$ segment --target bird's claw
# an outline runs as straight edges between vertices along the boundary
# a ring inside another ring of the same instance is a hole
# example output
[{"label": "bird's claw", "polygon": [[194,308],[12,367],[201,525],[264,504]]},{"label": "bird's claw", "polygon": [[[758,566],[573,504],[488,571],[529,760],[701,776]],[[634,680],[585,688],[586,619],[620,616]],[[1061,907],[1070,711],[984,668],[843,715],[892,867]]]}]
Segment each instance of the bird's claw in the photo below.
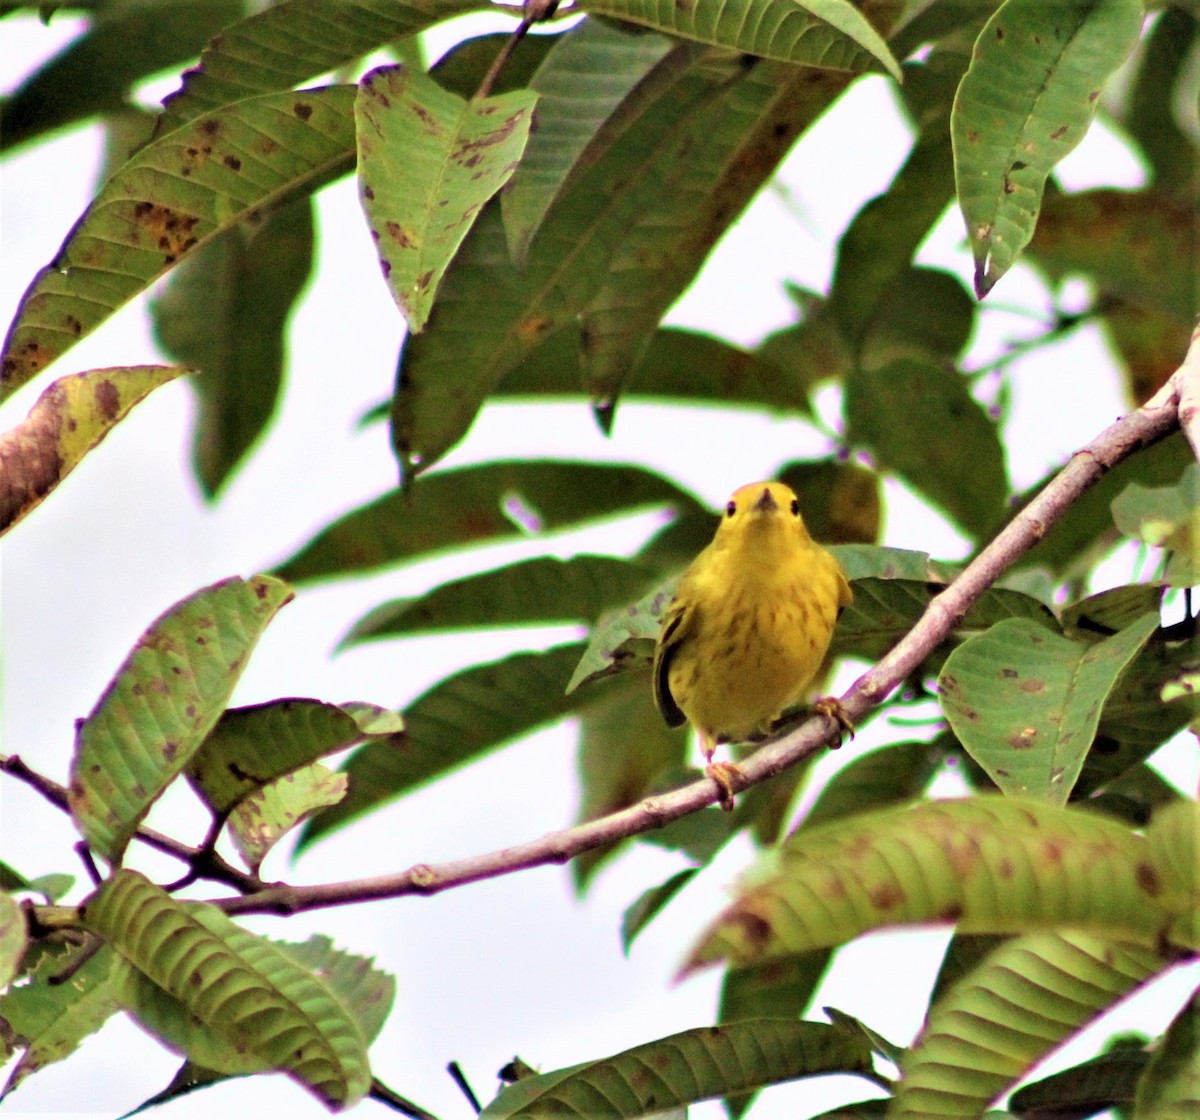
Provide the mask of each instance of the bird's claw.
[{"label": "bird's claw", "polygon": [[855,733],[854,725],[840,700],[833,696],[820,698],[813,702],[812,707],[814,711],[830,719],[836,726],[836,735],[830,743],[831,749],[836,749],[840,747],[846,734],[853,740]]},{"label": "bird's claw", "polygon": [[734,807],[735,782],[740,782],[743,778],[742,773],[735,763],[715,762],[710,760],[705,767],[705,774],[716,783],[720,792],[720,804],[722,809],[727,812],[731,812]]}]

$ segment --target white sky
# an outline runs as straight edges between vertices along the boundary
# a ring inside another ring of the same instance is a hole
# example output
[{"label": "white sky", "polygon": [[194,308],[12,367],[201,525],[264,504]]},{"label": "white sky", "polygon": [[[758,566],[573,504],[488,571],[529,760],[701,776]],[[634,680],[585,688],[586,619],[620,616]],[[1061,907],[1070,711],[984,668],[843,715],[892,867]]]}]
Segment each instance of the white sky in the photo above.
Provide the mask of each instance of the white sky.
[{"label": "white sky", "polygon": [[[349,178],[321,194],[319,274],[293,320],[288,391],[279,421],[216,508],[202,504],[188,465],[192,400],[186,384],[172,384],[154,392],[0,548],[0,605],[4,630],[2,746],[61,782],[66,778],[74,719],[86,713],[144,627],[167,606],[212,580],[269,568],[334,516],[395,485],[396,471],[383,425],[357,431],[358,416],[391,392],[401,321],[381,278]],[[515,1054],[547,1070],[598,1057],[714,1019],[717,974],[673,986],[670,979],[702,923],[719,909],[749,860],[749,845],[734,842],[642,936],[626,960],[618,942],[623,908],[682,865],[666,853],[641,845],[603,872],[584,901],[576,900],[565,869],[543,869],[438,895],[246,924],[289,940],[327,932],[340,947],[374,957],[398,979],[397,1004],[371,1055],[381,1079],[447,1120],[470,1113],[443,1068],[458,1059],[485,1102],[495,1087],[494,1072]],[[862,201],[886,188],[909,143],[881,78],[862,81],[794,151],[781,174],[784,190],[765,192],[715,252],[708,269],[668,318],[749,344],[792,319],[782,280],[827,287],[837,237]],[[303,592],[270,627],[234,697],[239,705],[291,694],[401,706],[461,664],[576,635],[575,629],[434,637],[364,646],[332,659],[329,653],[351,622],[382,599],[417,593],[447,578],[528,553],[516,544]],[[568,824],[575,812],[574,735],[569,725],[537,734],[335,835],[291,867],[276,853],[264,874],[307,882],[374,874],[493,849]],[[611,440],[602,438],[584,407],[490,407],[446,465],[519,455],[646,459],[712,502],[792,458],[826,453],[824,439],[801,421],[623,405]],[[1085,332],[1026,361],[1014,378],[1010,471],[1018,489],[1036,479],[1125,410],[1108,357],[1095,336]],[[80,128],[20,153],[0,166],[0,319],[7,324],[30,277],[51,255],[91,195],[102,140],[97,129]],[[166,1085],[179,1061],[119,1017],[64,1063],[28,1080],[7,1106],[13,1116],[125,1111]],[[834,1004],[903,1044],[915,1035],[945,933],[877,934],[847,948],[813,1006]],[[0,785],[0,855],[28,875],[80,870],[65,819],[21,786]],[[327,1115],[304,1091],[279,1077],[252,1079],[203,1091],[158,1112],[176,1118],[287,1108],[294,1117]],[[64,357],[51,376],[102,366],[157,362],[141,298]],[[890,483],[886,543],[957,558],[964,546],[949,527]],[[57,17],[50,28],[10,16],[0,41],[0,88],[8,89],[72,33],[74,21]],[[873,1094],[866,1082],[834,1077],[773,1089],[750,1113],[754,1120],[811,1113]],[[1140,182],[1140,169],[1108,133],[1095,129],[1061,169],[1068,186]],[[1162,1029],[1183,997],[1178,979],[1058,1055],[1056,1067],[1079,1060],[1112,1028]],[[559,552],[632,550],[656,521],[646,517],[561,537]],[[933,233],[919,259],[971,276],[956,210]],[[1030,270],[1018,265],[991,300],[1045,314],[1048,298]],[[164,799],[149,822],[194,840],[205,823],[183,794]],[[972,353],[993,354],[998,339],[1034,329],[1025,317],[986,316]],[[883,724],[821,764],[820,773],[899,733]],[[0,428],[12,427],[49,382],[45,375],[4,405]],[[1195,790],[1195,764],[1177,758],[1169,772]],[[170,877],[177,865],[147,855],[139,866]],[[724,1115],[710,1103],[693,1109],[696,1118]],[[861,668],[847,667],[839,681],[844,688]]]}]

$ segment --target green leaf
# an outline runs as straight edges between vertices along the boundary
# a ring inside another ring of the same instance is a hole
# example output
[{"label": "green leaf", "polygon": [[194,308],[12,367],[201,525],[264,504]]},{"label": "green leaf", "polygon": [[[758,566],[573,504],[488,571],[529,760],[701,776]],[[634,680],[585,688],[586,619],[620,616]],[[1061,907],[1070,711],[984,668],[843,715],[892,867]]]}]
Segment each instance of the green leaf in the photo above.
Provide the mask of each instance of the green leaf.
[{"label": "green leaf", "polygon": [[167,353],[200,371],[191,381],[200,403],[193,440],[193,460],[197,478],[209,498],[218,492],[271,422],[278,407],[286,362],[286,327],[295,303],[308,280],[313,262],[314,232],[312,199],[307,196],[271,213],[255,216],[219,235],[180,264],[150,308],[156,339]]},{"label": "green leaf", "polygon": [[567,686],[568,694],[582,686],[618,673],[651,668],[662,618],[673,597],[676,580],[672,579],[653,589],[631,606],[610,612],[593,627],[588,644]]},{"label": "green leaf", "polygon": [[286,90],[348,64],[378,48],[463,13],[492,8],[488,0],[283,0],[227,29],[202,52],[199,66],[185,73],[180,89],[165,99],[163,116],[158,132],[160,136],[211,110],[261,94]]},{"label": "green leaf", "polygon": [[902,76],[899,65],[878,32],[848,0],[701,0],[689,5],[658,4],[651,0],[585,0],[582,9],[653,28],[676,36],[779,61],[825,69],[863,71],[878,63],[899,82]]},{"label": "green leaf", "polygon": [[[506,32],[495,32],[466,39],[451,47],[429,71],[443,88],[464,97],[472,97],[480,87],[504,44],[512,36]],[[545,34],[527,35],[521,42],[520,48],[511,54],[494,81],[493,92],[498,93],[530,87],[533,75],[547,54],[568,31],[561,34]],[[546,31],[549,25],[543,24],[540,30]],[[491,7],[483,2],[479,7]],[[523,161],[528,158],[528,149]]]},{"label": "green leaf", "polygon": [[951,652],[937,680],[943,709],[959,740],[1005,794],[1040,797],[1057,805],[1065,804],[1076,782],[1098,726],[1104,702],[1121,675],[1158,626],[1158,613],[1148,613],[1120,633],[1092,645],[1057,636],[1036,623],[1018,619],[1001,622]]},{"label": "green leaf", "polygon": [[875,306],[870,318],[864,325],[860,356],[861,364],[868,366],[883,366],[904,358],[931,360],[941,366],[951,366],[964,351],[974,331],[978,305],[959,279],[948,271],[921,266],[913,266],[897,272]]},{"label": "green leaf", "polygon": [[576,643],[555,647],[540,653],[520,653],[492,663],[475,665],[436,684],[405,709],[406,732],[400,742],[370,743],[354,752],[343,768],[351,782],[347,798],[308,822],[299,841],[301,849],[336,828],[521,735],[559,718],[578,706],[563,695],[564,684],[583,647]]},{"label": "green leaf", "polygon": [[598,19],[586,19],[557,40],[528,83],[538,95],[537,122],[517,172],[501,196],[501,210],[510,252],[516,261],[526,261],[528,249],[545,216],[585,160],[593,163],[621,130],[630,111],[616,112],[637,84],[671,50],[672,41],[658,35],[634,34]]},{"label": "green leaf", "polygon": [[1124,533],[1154,547],[1169,550],[1170,554],[1164,575],[1167,584],[1178,587],[1192,587],[1200,582],[1200,466],[1192,462],[1184,472],[1177,485],[1163,488],[1147,488],[1133,482],[1113,502],[1112,511],[1115,525]]},{"label": "green leaf", "polygon": [[1159,903],[1178,916],[1167,935],[1172,944],[1189,946],[1193,951],[1200,949],[1200,877],[1196,874],[1200,865],[1200,804],[1191,799],[1179,799],[1161,807],[1156,811],[1146,835],[1158,879]]},{"label": "green leaf", "polygon": [[[104,948],[84,960],[80,949],[72,948],[65,951],[50,951],[44,955],[27,983],[11,988],[0,996],[0,1040],[18,1040],[23,1053],[11,1069],[0,1095],[2,1101],[29,1075],[72,1054],[84,1038],[97,1030],[121,1008],[111,985],[111,975],[116,959],[112,952]],[[72,968],[70,983],[59,983],[58,978],[68,967]]]},{"label": "green leaf", "polygon": [[306,766],[321,757],[369,738],[386,738],[401,734],[404,724],[397,715],[371,706],[334,705],[312,699],[285,699],[224,711],[185,769],[189,782],[216,815],[227,814],[237,803],[273,781]]},{"label": "green leaf", "polygon": [[837,1072],[862,1073],[871,1069],[869,1051],[826,1024],[770,1019],[760,1019],[686,1031],[633,1048],[612,1057],[566,1069],[525,1078],[508,1087],[481,1113],[481,1120],[502,1120],[549,1115],[569,1117],[641,1117],[678,1105],[755,1089],[797,1078]]},{"label": "green leaf", "polygon": [[637,937],[649,924],[694,877],[698,869],[686,868],[670,877],[662,883],[643,892],[623,913],[621,927],[622,947],[627,956]]},{"label": "green leaf", "polygon": [[221,714],[257,640],[278,609],[293,598],[290,588],[267,575],[248,579],[230,578],[194,593],[165,612],[145,632],[90,714],[78,726],[69,797],[73,819],[92,850],[116,865],[142,818],[165,788],[188,763]]},{"label": "green leaf", "polygon": [[1013,1093],[1009,1101],[1010,1110],[1017,1116],[1034,1120],[1064,1116],[1089,1117],[1113,1108],[1117,1117],[1128,1115],[1127,1108],[1133,1104],[1135,1087],[1151,1056],[1143,1050],[1121,1047],[1027,1085]]},{"label": "green leaf", "polygon": [[26,917],[20,905],[9,893],[0,892],[0,989],[6,987],[19,970],[28,942]]},{"label": "green leaf", "polygon": [[5,153],[52,130],[122,106],[128,90],[139,80],[192,58],[210,37],[245,14],[245,0],[136,0],[101,6],[90,26],[25,80],[3,102],[4,129],[0,135],[0,151]]},{"label": "green leaf", "polygon": [[234,808],[228,820],[228,826],[233,843],[248,867],[257,872],[266,855],[282,837],[318,810],[335,805],[345,797],[348,783],[346,775],[334,772],[319,763],[313,763],[274,780],[251,793]]},{"label": "green leaf", "polygon": [[482,207],[511,176],[525,147],[537,95],[518,90],[489,98],[465,100],[444,90],[435,80],[397,66],[384,66],[363,77],[355,104],[360,195],[385,278],[411,332],[423,330],[444,272]]},{"label": "green leaf", "polygon": [[57,379],[38,398],[24,421],[0,436],[0,533],[8,530],[46,497],[131,409],[157,387],[189,371],[180,368],[161,366],[136,366],[93,370]]},{"label": "green leaf", "polygon": [[41,269],[24,295],[4,344],[0,377],[0,392],[6,397],[93,330],[175,264],[222,232],[262,209],[281,205],[296,195],[312,192],[351,168],[354,152],[351,88],[330,88],[263,95],[216,111],[163,136],[141,149],[108,180],[48,265]]},{"label": "green leaf", "polygon": [[[130,986],[140,997],[134,1012],[155,1032],[207,1068],[221,1069],[210,1059],[232,1057],[233,1073],[273,1068],[289,1075],[333,1110],[356,1103],[369,1089],[370,1075],[363,1032],[328,986],[274,943],[236,927],[221,911],[207,904],[177,902],[137,873],[123,870],[99,889],[86,904],[84,918],[144,980]],[[150,986],[172,1000],[147,998]]]},{"label": "green leaf", "polygon": [[1195,1115],[1200,1103],[1200,991],[1196,991],[1177,1015],[1151,1055],[1148,1067],[1136,1089],[1134,1120],[1187,1120]]},{"label": "green leaf", "polygon": [[971,394],[967,380],[954,369],[930,359],[903,358],[878,368],[855,368],[847,378],[845,407],[850,443],[870,448],[880,469],[894,472],[941,507],[972,537],[979,538],[989,532],[1003,513],[1008,487],[1003,450],[995,423]]},{"label": "green leaf", "polygon": [[838,770],[824,785],[798,828],[806,829],[858,813],[890,806],[916,798],[927,786],[942,763],[942,751],[933,743],[905,742],[890,745],[860,755]]},{"label": "green leaf", "polygon": [[1158,902],[1164,886],[1144,839],[1098,814],[1025,800],[984,796],[874,812],[798,832],[784,844],[771,870],[746,889],[709,930],[688,958],[689,971],[722,958],[743,964],[845,942],[870,929],[901,924],[954,921],[962,932],[995,933],[1070,930],[1154,946],[1171,925],[1171,912]]},{"label": "green leaf", "polygon": [[920,1038],[899,1063],[902,1075],[889,1116],[924,1119],[931,1116],[973,1118],[1021,1077],[1039,1060],[1164,967],[1164,962],[1154,950],[1097,936],[1042,933],[1012,939],[994,950],[982,963],[945,993],[931,1009]]},{"label": "green leaf", "polygon": [[975,291],[982,299],[1018,257],[1033,234],[1047,176],[1056,163],[1078,144],[1092,121],[1100,88],[1126,57],[1139,37],[1144,11],[1142,0],[1064,0],[1048,5],[1042,0],[1007,0],[986,24],[976,43],[971,64],[957,92],[952,117],[956,186],[975,262]]},{"label": "green leaf", "polygon": [[[580,713],[579,769],[581,798],[577,819],[585,822],[631,805],[652,792],[669,787],[669,781],[684,765],[688,742],[687,728],[669,728],[654,705],[650,682],[639,674],[612,680],[575,697],[576,702],[586,705]],[[583,891],[599,867],[620,848],[616,845],[585,852],[571,862],[576,886]]]},{"label": "green leaf", "polygon": [[495,462],[438,472],[421,479],[409,491],[392,491],[332,523],[276,570],[282,577],[294,582],[374,569],[390,563],[415,559],[469,544],[507,540],[579,525],[603,516],[669,504],[688,511],[700,507],[693,496],[664,477],[637,466],[533,459]]},{"label": "green leaf", "polygon": [[320,976],[357,1023],[368,1045],[376,1040],[392,1008],[396,992],[396,979],[375,966],[372,959],[335,948],[329,937],[315,933],[303,942],[273,942],[301,966]]},{"label": "green leaf", "polygon": [[593,622],[603,611],[629,602],[657,578],[651,570],[617,557],[582,554],[563,560],[546,555],[441,584],[422,597],[394,600],[378,606],[354,624],[340,645],[344,647],[369,640],[445,630],[470,629],[565,622]]}]

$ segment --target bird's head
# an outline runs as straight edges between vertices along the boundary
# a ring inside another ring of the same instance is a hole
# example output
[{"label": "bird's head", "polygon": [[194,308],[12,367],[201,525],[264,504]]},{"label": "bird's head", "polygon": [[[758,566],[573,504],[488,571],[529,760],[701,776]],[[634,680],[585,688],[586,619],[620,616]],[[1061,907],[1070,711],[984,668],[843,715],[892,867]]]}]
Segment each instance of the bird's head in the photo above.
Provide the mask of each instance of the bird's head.
[{"label": "bird's head", "polygon": [[740,487],[729,497],[717,537],[732,540],[743,538],[760,539],[763,534],[782,533],[805,541],[809,539],[800,511],[799,502],[794,492],[785,484],[778,482],[757,482]]}]

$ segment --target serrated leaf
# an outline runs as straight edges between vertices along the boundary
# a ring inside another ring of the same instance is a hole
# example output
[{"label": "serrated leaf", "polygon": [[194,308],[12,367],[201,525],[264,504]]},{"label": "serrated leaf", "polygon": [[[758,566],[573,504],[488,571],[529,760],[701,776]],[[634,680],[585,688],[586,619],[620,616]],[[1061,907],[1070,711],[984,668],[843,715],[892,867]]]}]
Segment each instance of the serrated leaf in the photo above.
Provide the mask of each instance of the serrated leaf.
[{"label": "serrated leaf", "polygon": [[24,912],[18,902],[5,892],[0,892],[0,989],[6,987],[19,970],[27,945],[27,924]]},{"label": "serrated leaf", "polygon": [[878,63],[899,82],[902,77],[899,65],[878,32],[848,0],[703,0],[687,5],[659,3],[654,0],[584,0],[584,10],[625,20],[678,36],[762,57],[816,68],[853,71],[865,70]]},{"label": "serrated leaf", "polygon": [[894,472],[941,507],[971,536],[978,538],[989,532],[1004,512],[1008,484],[1003,451],[996,424],[971,394],[967,380],[955,370],[930,359],[902,358],[881,367],[856,367],[847,378],[845,408],[850,443],[870,448],[880,469]]},{"label": "serrated leaf", "polygon": [[671,876],[662,883],[646,890],[623,912],[621,926],[621,941],[624,952],[628,955],[634,941],[649,924],[694,877],[698,869],[687,868]]},{"label": "serrated leaf", "polygon": [[565,622],[591,622],[607,609],[630,601],[658,577],[648,569],[618,557],[582,554],[563,560],[546,555],[441,584],[422,597],[389,601],[375,608],[356,622],[339,645],[343,647],[369,640],[445,630],[470,629]]},{"label": "serrated leaf", "polygon": [[[201,1026],[246,1064],[228,1072],[246,1072],[248,1067],[277,1069],[288,1074],[335,1111],[358,1101],[369,1088],[370,1074],[362,1030],[322,980],[298,964],[278,945],[241,929],[213,905],[178,902],[137,873],[123,870],[99,889],[85,905],[85,922],[108,942],[137,973],[175,1002],[180,1011],[171,1017],[166,1001],[155,1007],[147,1000],[135,1009],[140,1016],[159,1014],[153,1025],[174,1031],[165,1040],[179,1047],[191,1042]],[[208,1047],[209,1056],[219,1056],[219,1048]]]},{"label": "serrated leaf", "polygon": [[1031,621],[1016,619],[1001,622],[951,652],[937,680],[942,708],[961,743],[1003,791],[1014,796],[1036,796],[1058,805],[1065,804],[1076,782],[1098,726],[1105,700],[1121,675],[1158,626],[1158,612],[1152,612],[1100,643],[1087,644],[1060,637]]},{"label": "serrated leaf", "polygon": [[624,122],[616,111],[640,80],[671,50],[671,41],[659,35],[634,34],[599,19],[586,19],[559,38],[528,82],[538,95],[537,122],[517,172],[501,195],[501,210],[510,252],[515,260],[523,261],[544,217],[584,160],[594,162],[612,141]]},{"label": "serrated leaf", "polygon": [[188,254],[261,208],[279,205],[297,195],[313,191],[351,168],[354,154],[352,88],[328,88],[262,95],[215,111],[157,139],[140,150],[108,180],[50,262],[40,271],[24,294],[4,344],[0,368],[0,393],[6,397],[61,355]]},{"label": "serrated leaf", "polygon": [[406,732],[392,740],[368,744],[354,752],[342,769],[350,778],[350,791],[343,801],[309,821],[301,834],[301,849],[334,829],[511,740],[563,716],[579,705],[564,696],[564,684],[583,647],[579,642],[536,653],[521,653],[490,663],[472,666],[437,683],[405,709]]},{"label": "serrated leaf", "polygon": [[431,78],[396,65],[371,70],[361,81],[355,104],[360,196],[387,284],[413,333],[423,330],[445,270],[484,204],[507,182],[521,157],[529,132],[536,95],[527,90],[467,101],[447,91]]},{"label": "serrated leaf", "polygon": [[215,496],[269,425],[278,407],[286,363],[286,327],[295,303],[308,280],[313,262],[314,223],[312,198],[305,197],[265,216],[255,215],[216,237],[178,266],[150,308],[156,339],[167,353],[200,371],[191,381],[200,403],[193,436],[194,471],[207,497]]},{"label": "serrated leaf", "polygon": [[3,100],[4,129],[0,137],[0,151],[6,152],[53,130],[121,106],[128,90],[141,79],[194,57],[209,38],[244,15],[245,0],[137,0],[99,7],[90,26],[34,72]]},{"label": "serrated leaf", "polygon": [[639,1117],[682,1104],[743,1092],[795,1078],[838,1072],[864,1072],[870,1069],[869,1052],[826,1024],[762,1019],[686,1031],[627,1050],[610,1058],[521,1080],[506,1088],[481,1114],[481,1120],[508,1120],[546,1115],[588,1117],[601,1113],[609,1117]]},{"label": "serrated leaf", "polygon": [[290,956],[304,967],[321,976],[350,1014],[355,1018],[367,1043],[373,1043],[378,1036],[392,1008],[396,992],[396,979],[388,973],[374,966],[373,959],[335,948],[330,938],[315,933],[304,942],[275,942]]},{"label": "serrated leaf", "polygon": [[914,923],[953,922],[964,932],[1007,933],[1052,929],[1086,932],[1154,947],[1171,926],[1172,913],[1158,902],[1165,886],[1144,839],[1098,814],[1011,798],[981,796],[876,812],[801,831],[785,842],[770,873],[745,890],[709,930],[689,956],[688,971],[722,958],[741,964],[842,943],[870,929]]},{"label": "serrated leaf", "polygon": [[982,299],[1018,257],[1033,235],[1047,177],[1054,165],[1079,143],[1093,118],[1100,89],[1137,42],[1144,14],[1142,0],[1064,0],[1048,5],[1042,0],[1007,0],[986,24],[976,43],[971,64],[958,89],[952,114],[956,186],[975,263],[975,291]]},{"label": "serrated leaf", "polygon": [[[46,953],[28,982],[0,995],[0,1037],[18,1041],[23,1054],[11,1069],[0,1095],[1,1101],[31,1074],[70,1055],[83,1039],[100,1028],[120,1007],[109,980],[117,958],[110,950],[102,949],[80,963],[80,950]],[[58,983],[57,979],[70,965],[76,965],[68,983]]]},{"label": "serrated leaf", "polygon": [[1200,991],[1196,991],[1174,1019],[1151,1056],[1149,1064],[1136,1089],[1134,1120],[1189,1120],[1200,1106]]},{"label": "serrated leaf", "polygon": [[1154,547],[1169,550],[1170,554],[1164,574],[1167,583],[1176,587],[1192,587],[1200,582],[1200,466],[1192,462],[1174,487],[1147,488],[1133,482],[1113,502],[1112,511],[1115,525],[1124,533]]},{"label": "serrated leaf", "polygon": [[248,579],[230,578],[194,593],[165,612],[145,632],[87,718],[78,725],[69,796],[72,817],[93,851],[118,864],[129,840],[154,801],[188,763],[218,719],[264,627],[294,595],[286,585],[267,575]]},{"label": "serrated leaf", "polygon": [[289,89],[318,76],[337,69],[392,42],[465,12],[490,8],[488,0],[283,0],[227,29],[202,52],[199,66],[185,73],[181,88],[166,98],[158,136],[212,110],[260,94]]},{"label": "serrated leaf", "polygon": [[5,532],[38,505],[110,431],[131,409],[157,387],[189,371],[177,367],[139,366],[98,369],[57,379],[42,393],[23,422],[0,436],[0,532]]},{"label": "serrated leaf", "polygon": [[316,700],[292,698],[224,711],[185,769],[189,782],[216,815],[228,813],[237,803],[267,784],[322,757],[371,737],[386,737],[403,731],[400,720],[378,722],[381,716],[396,716],[372,706],[335,705]]},{"label": "serrated leaf", "polygon": [[335,805],[345,797],[348,783],[346,775],[334,772],[319,763],[313,763],[282,776],[255,790],[238,803],[229,816],[228,826],[233,843],[247,866],[256,872],[267,854],[282,837],[318,810]]},{"label": "serrated leaf", "polygon": [[1012,939],[997,948],[932,1006],[921,1037],[900,1061],[901,1076],[889,1117],[924,1120],[929,1116],[973,1118],[1047,1054],[1165,966],[1155,950],[1097,936],[1042,933]]},{"label": "serrated leaf", "polygon": [[[654,791],[669,785],[668,777],[684,766],[688,742],[687,728],[669,728],[655,707],[649,682],[637,674],[612,680],[575,698],[584,705],[579,716],[578,768],[581,792],[577,821],[591,820],[629,806]],[[572,861],[572,873],[578,890],[584,890],[599,867],[620,849],[620,844],[585,852]]]},{"label": "serrated leaf", "polygon": [[393,491],[336,520],[276,570],[282,577],[294,582],[371,569],[473,543],[492,542],[553,531],[615,513],[630,513],[657,504],[692,511],[700,506],[694,497],[665,477],[636,466],[534,459],[493,462],[426,475],[408,491]]}]

